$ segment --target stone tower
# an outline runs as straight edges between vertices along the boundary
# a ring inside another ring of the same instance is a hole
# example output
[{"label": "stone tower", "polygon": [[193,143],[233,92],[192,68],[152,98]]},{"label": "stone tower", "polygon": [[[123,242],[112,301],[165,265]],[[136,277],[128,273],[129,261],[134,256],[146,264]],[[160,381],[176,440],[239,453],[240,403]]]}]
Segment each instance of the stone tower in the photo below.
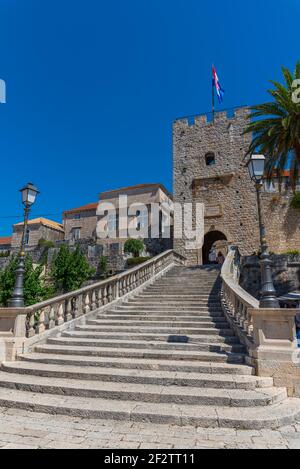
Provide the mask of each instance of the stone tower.
[{"label": "stone tower", "polygon": [[173,128],[174,163],[173,184],[175,202],[182,203],[192,203],[194,209],[196,203],[204,203],[205,207],[204,224],[205,235],[203,249],[187,249],[185,239],[174,239],[174,248],[180,253],[187,257],[190,265],[207,263],[209,250],[216,241],[226,241],[230,244],[237,245],[243,255],[251,254],[259,248],[259,237],[255,190],[245,166],[245,156],[251,137],[243,135],[249,112],[248,108],[237,108],[231,117],[225,112],[216,113],[214,122],[208,122],[206,115],[193,118],[192,122],[188,119],[182,119],[175,121]]}]

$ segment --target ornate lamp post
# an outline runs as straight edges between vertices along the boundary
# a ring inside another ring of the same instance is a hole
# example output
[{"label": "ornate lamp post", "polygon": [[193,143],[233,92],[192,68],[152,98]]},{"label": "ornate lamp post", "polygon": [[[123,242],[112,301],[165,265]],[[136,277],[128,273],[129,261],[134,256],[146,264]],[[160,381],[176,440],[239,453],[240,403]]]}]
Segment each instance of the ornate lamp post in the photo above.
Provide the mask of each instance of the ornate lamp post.
[{"label": "ornate lamp post", "polygon": [[266,239],[266,232],[263,217],[261,206],[261,191],[263,184],[263,180],[265,164],[265,155],[252,155],[247,164],[251,180],[255,183],[257,198],[260,234],[261,254],[260,258],[262,286],[261,291],[260,308],[280,308],[279,302],[276,296],[276,292],[272,280],[272,262],[270,258],[269,251]]},{"label": "ornate lamp post", "polygon": [[22,236],[21,243],[21,247],[19,255],[19,261],[18,266],[16,270],[16,277],[14,289],[12,297],[9,303],[9,307],[19,308],[24,307],[24,284],[25,262],[25,239],[28,223],[28,219],[31,207],[34,203],[39,192],[37,188],[31,183],[29,183],[19,191],[22,193],[22,200],[24,207],[24,220]]}]

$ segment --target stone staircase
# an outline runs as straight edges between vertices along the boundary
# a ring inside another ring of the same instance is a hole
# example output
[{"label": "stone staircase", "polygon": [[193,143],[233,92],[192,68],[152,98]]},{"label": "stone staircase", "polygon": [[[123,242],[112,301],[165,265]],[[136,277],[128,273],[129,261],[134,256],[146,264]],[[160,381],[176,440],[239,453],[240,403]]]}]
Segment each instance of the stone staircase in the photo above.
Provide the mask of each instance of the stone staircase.
[{"label": "stone staircase", "polygon": [[245,364],[245,351],[226,321],[221,308],[219,270],[211,267],[201,268],[174,267],[168,273],[136,295],[103,312],[99,312],[85,323],[48,339],[46,343],[35,346],[34,352],[20,357],[20,361],[3,363],[0,375],[0,406],[13,407],[56,414],[62,414],[96,418],[138,421],[207,427],[227,427],[247,429],[274,428],[291,423],[300,416],[300,400],[287,398],[286,388],[274,388],[272,379],[255,377],[253,369]]}]

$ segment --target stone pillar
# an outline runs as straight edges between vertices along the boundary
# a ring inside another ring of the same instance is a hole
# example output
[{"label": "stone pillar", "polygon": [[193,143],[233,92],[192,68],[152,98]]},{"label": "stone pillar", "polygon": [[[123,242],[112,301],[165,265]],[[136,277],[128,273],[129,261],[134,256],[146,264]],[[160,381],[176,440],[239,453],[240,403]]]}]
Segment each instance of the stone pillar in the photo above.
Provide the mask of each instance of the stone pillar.
[{"label": "stone pillar", "polygon": [[23,352],[23,345],[26,340],[26,318],[28,311],[26,308],[0,308],[0,361],[11,361],[15,359],[17,354]]},{"label": "stone pillar", "polygon": [[257,376],[273,377],[275,386],[287,388],[289,396],[300,396],[300,357],[300,351],[297,347],[295,316],[300,313],[299,309],[251,309],[250,314],[252,318],[253,328],[253,347],[249,351],[251,362],[256,368]]}]

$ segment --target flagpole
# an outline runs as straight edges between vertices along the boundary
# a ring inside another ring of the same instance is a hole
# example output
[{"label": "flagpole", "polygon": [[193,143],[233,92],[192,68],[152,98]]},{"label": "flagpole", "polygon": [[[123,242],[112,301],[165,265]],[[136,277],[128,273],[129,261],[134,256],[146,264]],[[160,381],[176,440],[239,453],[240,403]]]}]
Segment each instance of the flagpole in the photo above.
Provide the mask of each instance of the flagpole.
[{"label": "flagpole", "polygon": [[[212,84],[212,120],[214,124],[215,118],[215,99],[214,86],[214,82],[213,78],[211,82]],[[212,65],[212,69],[213,71],[213,66],[215,65]]]}]

